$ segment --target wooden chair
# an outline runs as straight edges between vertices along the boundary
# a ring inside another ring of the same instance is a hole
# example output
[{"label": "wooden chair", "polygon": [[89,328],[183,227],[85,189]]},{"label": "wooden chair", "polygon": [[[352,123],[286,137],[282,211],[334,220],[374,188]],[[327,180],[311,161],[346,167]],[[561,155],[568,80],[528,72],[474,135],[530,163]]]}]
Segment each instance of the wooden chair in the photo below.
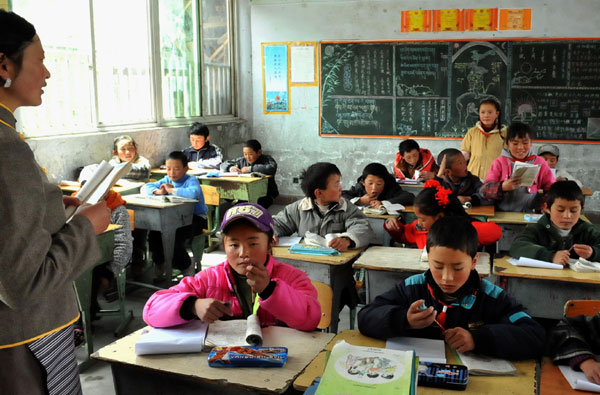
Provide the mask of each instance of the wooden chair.
[{"label": "wooden chair", "polygon": [[218,246],[218,239],[216,235],[219,226],[218,222],[219,216],[219,212],[220,196],[217,188],[209,185],[201,185],[204,197],[204,201],[208,208],[207,217],[207,229],[204,230],[202,234],[194,237],[192,241],[192,250],[194,257],[196,274],[201,270],[201,263],[203,252],[210,252]]},{"label": "wooden chair", "polygon": [[324,330],[328,330],[331,323],[331,318],[332,304],[333,294],[332,290],[330,286],[324,283],[317,281],[312,280],[311,282],[316,289],[318,293],[318,300],[320,304],[321,308],[321,319],[317,327],[319,329]]},{"label": "wooden chair", "polygon": [[584,315],[591,316],[598,314],[600,311],[600,300],[570,300],[565,303],[564,309],[564,313],[565,317],[572,317],[580,315]]}]

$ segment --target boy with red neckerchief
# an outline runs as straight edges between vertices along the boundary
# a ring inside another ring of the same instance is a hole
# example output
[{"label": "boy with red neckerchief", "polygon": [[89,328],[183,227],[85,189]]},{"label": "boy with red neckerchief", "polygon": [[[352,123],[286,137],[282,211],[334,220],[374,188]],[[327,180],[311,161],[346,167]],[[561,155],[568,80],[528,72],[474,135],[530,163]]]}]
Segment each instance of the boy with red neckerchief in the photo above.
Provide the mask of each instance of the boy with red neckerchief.
[{"label": "boy with red neckerchief", "polygon": [[518,360],[523,359],[538,358],[544,352],[545,334],[544,328],[528,315],[525,308],[502,290],[487,280],[481,279],[475,269],[477,260],[477,233],[466,217],[449,216],[440,219],[432,225],[428,235],[426,248],[428,253],[429,268],[427,272],[412,276],[397,284],[390,290],[376,297],[374,301],[362,309],[358,315],[358,326],[361,334],[381,339],[403,336],[434,338],[442,338],[453,348],[460,352],[470,351],[494,357]]}]

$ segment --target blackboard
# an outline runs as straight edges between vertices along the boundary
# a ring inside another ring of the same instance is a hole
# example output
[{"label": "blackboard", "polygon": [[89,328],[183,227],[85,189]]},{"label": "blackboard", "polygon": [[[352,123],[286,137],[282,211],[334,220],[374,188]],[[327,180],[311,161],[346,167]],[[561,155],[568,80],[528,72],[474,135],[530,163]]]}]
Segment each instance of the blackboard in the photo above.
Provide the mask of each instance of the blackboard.
[{"label": "blackboard", "polygon": [[543,40],[437,41],[417,42],[398,41],[390,42],[320,42],[320,136],[416,137],[461,138],[478,120],[477,104],[485,98],[494,98],[502,103],[504,123],[522,121],[531,124],[536,132],[536,139],[562,141],[600,141],[600,39],[584,40],[549,39]]}]

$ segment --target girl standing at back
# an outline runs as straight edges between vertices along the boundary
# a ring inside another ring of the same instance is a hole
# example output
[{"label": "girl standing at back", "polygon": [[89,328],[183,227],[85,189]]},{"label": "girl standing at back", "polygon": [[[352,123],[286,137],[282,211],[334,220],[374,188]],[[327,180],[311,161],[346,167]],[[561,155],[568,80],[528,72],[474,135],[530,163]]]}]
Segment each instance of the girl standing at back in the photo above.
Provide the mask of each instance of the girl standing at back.
[{"label": "girl standing at back", "polygon": [[485,179],[486,175],[489,170],[492,163],[501,153],[505,143],[506,131],[506,126],[501,124],[501,106],[496,100],[489,98],[482,101],[479,106],[479,115],[480,119],[473,128],[469,129],[464,137],[460,148],[468,162],[468,171],[481,179]]},{"label": "girl standing at back", "polygon": [[425,248],[429,229],[439,219],[446,216],[462,216],[470,219],[477,232],[479,240],[479,246],[491,244],[499,240],[501,236],[501,229],[495,222],[482,222],[474,220],[466,213],[457,197],[449,189],[443,188],[439,181],[433,179],[427,181],[424,185],[424,189],[415,197],[414,210],[417,218],[412,224],[404,224],[401,217],[386,220],[384,227],[388,232],[394,241],[401,243],[412,245],[416,245],[419,250]]}]

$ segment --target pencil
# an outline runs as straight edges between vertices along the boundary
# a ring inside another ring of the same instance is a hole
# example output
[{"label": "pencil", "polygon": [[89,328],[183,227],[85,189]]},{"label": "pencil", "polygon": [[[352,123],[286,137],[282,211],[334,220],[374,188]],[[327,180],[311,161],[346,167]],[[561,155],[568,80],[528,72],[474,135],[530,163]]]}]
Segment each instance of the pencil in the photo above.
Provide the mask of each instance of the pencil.
[{"label": "pencil", "polygon": [[445,331],[445,330],[444,326],[437,321],[438,320],[434,318],[434,322],[443,330],[441,331]]}]

